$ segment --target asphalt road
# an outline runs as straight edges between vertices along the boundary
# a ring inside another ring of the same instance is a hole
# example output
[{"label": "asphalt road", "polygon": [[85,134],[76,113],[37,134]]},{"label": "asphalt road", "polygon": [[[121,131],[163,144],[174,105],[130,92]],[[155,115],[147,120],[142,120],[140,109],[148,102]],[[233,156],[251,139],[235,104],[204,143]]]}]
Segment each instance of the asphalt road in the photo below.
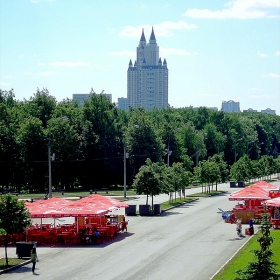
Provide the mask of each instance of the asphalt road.
[{"label": "asphalt road", "polygon": [[[247,241],[249,237],[241,238],[237,237],[235,226],[224,222],[218,209],[231,210],[235,203],[228,200],[228,195],[222,195],[209,198],[203,198],[189,204],[169,210],[160,216],[142,217],[138,216],[129,217],[128,232],[119,234],[114,241],[92,246],[78,246],[64,247],[60,246],[48,247],[38,247],[37,252],[40,260],[37,264],[37,275],[33,276],[31,272],[31,263],[6,274],[0,275],[0,279],[11,280],[29,279],[35,277],[42,279],[89,279],[112,280],[163,279],[202,280],[210,279],[221,266],[232,257],[239,248]],[[131,204],[141,204],[145,202],[145,196],[129,202]],[[168,196],[162,195],[155,198],[154,203],[168,200]],[[229,189],[229,184],[219,185],[219,189],[223,189],[232,192],[238,189]],[[15,248],[9,248],[9,257],[15,256]],[[196,193],[199,189],[188,191]],[[0,257],[4,256],[4,252],[0,252]],[[279,180],[275,185],[280,186]],[[246,226],[244,224],[243,233]]]}]

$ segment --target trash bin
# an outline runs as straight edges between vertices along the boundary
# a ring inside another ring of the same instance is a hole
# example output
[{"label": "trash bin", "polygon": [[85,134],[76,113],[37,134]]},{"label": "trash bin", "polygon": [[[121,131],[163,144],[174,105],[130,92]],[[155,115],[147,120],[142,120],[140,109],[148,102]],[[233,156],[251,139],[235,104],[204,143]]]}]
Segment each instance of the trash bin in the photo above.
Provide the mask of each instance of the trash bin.
[{"label": "trash bin", "polygon": [[238,181],[238,187],[244,187],[244,182],[242,181]]},{"label": "trash bin", "polygon": [[37,242],[16,242],[16,253],[19,259],[20,258],[30,258],[30,256],[32,248],[37,246]]},{"label": "trash bin", "polygon": [[129,205],[129,207],[125,208],[125,213],[127,216],[131,216],[136,215],[136,205]]},{"label": "trash bin", "polygon": [[154,204],[154,215],[161,215],[161,204]]},{"label": "trash bin", "polygon": [[150,205],[139,205],[139,214],[143,216],[149,216],[150,214]]},{"label": "trash bin", "polygon": [[230,184],[230,188],[235,188],[236,186],[236,182],[235,181],[231,181]]}]

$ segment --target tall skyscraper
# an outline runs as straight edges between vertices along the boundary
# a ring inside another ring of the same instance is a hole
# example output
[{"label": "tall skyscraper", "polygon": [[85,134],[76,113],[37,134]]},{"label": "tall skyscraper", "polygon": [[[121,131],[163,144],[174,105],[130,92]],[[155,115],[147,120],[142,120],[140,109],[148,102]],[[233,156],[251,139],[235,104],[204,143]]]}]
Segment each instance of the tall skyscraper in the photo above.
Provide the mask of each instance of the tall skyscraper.
[{"label": "tall skyscraper", "polygon": [[221,110],[225,112],[240,112],[240,104],[239,102],[235,102],[235,101],[230,100],[228,101],[222,101],[222,106]]},{"label": "tall skyscraper", "polygon": [[136,52],[137,58],[134,65],[130,59],[127,75],[127,92],[128,106],[134,108],[141,107],[147,109],[147,110],[155,108],[162,109],[168,107],[168,71],[166,59],[162,61],[159,55],[159,48],[157,44],[153,28],[152,29],[148,45],[143,30]]}]

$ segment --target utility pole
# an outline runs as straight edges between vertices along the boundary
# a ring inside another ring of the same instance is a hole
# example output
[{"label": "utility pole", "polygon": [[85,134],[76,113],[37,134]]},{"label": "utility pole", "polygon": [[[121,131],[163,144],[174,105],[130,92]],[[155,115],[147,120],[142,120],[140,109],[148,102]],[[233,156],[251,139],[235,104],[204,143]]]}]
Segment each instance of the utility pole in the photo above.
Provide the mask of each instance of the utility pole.
[{"label": "utility pole", "polygon": [[124,198],[126,198],[126,160],[129,156],[129,153],[126,152],[126,147],[124,143]]},{"label": "utility pole", "polygon": [[172,151],[170,149],[170,135],[168,140],[167,155],[167,167],[169,167],[170,163],[170,156],[172,153]]},{"label": "utility pole", "polygon": [[49,137],[48,148],[48,159],[49,175],[49,198],[52,198],[52,181],[51,166],[51,159],[52,161],[51,152],[51,144],[50,139]]}]

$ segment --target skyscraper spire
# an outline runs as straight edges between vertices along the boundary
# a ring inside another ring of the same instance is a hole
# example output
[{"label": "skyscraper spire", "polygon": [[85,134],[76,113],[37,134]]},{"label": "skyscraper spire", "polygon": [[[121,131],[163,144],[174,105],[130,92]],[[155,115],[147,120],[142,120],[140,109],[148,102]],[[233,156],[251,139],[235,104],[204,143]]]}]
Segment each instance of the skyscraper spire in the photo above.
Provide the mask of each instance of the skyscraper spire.
[{"label": "skyscraper spire", "polygon": [[156,43],[156,40],[153,28],[152,26],[152,30],[149,41],[150,44]]},{"label": "skyscraper spire", "polygon": [[144,33],[144,28],[142,28],[142,34],[140,40],[139,45],[146,45],[146,41]]},{"label": "skyscraper spire", "polygon": [[159,47],[157,44],[154,29],[152,28],[149,41],[146,42],[143,28],[139,43],[136,49],[136,60],[133,67],[131,66],[132,62],[129,62],[129,67],[127,71],[127,101],[128,107],[137,108],[143,108],[147,110],[150,110],[154,108],[160,109],[164,109],[168,108],[168,70],[166,60],[162,60],[159,56]]}]

